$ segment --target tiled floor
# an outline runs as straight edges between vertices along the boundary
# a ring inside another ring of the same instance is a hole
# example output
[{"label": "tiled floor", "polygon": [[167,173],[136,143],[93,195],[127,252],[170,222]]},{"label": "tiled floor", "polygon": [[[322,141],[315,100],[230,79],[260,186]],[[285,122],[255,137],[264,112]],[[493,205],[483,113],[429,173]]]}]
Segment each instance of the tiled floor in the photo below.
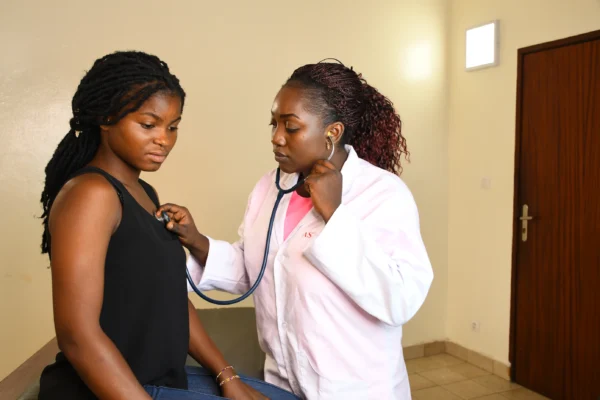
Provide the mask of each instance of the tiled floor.
[{"label": "tiled floor", "polygon": [[501,400],[511,399],[520,400],[540,400],[546,398],[465,362],[448,354],[438,355],[410,360],[406,362],[410,381],[413,400]]}]

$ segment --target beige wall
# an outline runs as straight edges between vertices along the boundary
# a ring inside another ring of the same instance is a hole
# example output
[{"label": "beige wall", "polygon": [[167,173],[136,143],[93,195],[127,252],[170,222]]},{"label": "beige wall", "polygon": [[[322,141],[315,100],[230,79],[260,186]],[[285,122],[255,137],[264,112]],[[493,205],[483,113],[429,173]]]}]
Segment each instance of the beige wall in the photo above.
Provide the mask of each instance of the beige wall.
[{"label": "beige wall", "polygon": [[[469,348],[485,353],[501,361],[508,362],[512,237],[515,124],[516,96],[517,50],[523,47],[600,29],[600,0],[453,0],[451,12],[451,38],[449,71],[450,90],[449,145],[449,231],[448,334],[451,339]],[[499,67],[473,72],[464,72],[464,30],[471,27],[494,19],[500,19],[500,63]],[[491,179],[491,189],[481,189],[481,180],[485,177]],[[480,333],[471,332],[470,325],[472,321],[480,321]]]},{"label": "beige wall", "polygon": [[[233,241],[249,192],[259,176],[273,167],[268,125],[272,98],[296,66],[334,56],[364,73],[366,78],[394,101],[402,117],[413,160],[403,176],[413,191],[422,214],[422,230],[437,276],[423,311],[405,328],[405,345],[445,338],[446,311],[447,209],[447,94],[445,52],[447,10],[444,0],[358,1],[353,4],[344,0],[295,2],[269,1],[250,2],[180,1],[106,1],[100,2],[3,0],[0,6],[0,140],[3,144],[0,159],[0,196],[3,213],[0,240],[0,380],[53,337],[50,280],[47,258],[39,255],[40,220],[39,198],[43,182],[43,169],[60,138],[66,133],[70,116],[70,100],[81,77],[97,57],[118,49],[138,49],[155,53],[168,62],[189,94],[177,147],[162,171],[145,177],[158,188],[162,200],[189,205],[202,231],[213,236]],[[195,299],[197,306],[208,306]]]}]

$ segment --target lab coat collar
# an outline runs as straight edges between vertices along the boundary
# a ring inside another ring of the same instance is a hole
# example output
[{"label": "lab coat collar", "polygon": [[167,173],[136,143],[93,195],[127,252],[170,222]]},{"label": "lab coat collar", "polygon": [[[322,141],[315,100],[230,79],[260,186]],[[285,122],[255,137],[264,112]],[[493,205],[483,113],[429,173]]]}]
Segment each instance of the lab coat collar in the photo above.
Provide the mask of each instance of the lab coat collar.
[{"label": "lab coat collar", "polygon": [[[354,149],[351,145],[345,145],[345,148],[348,153],[348,157],[341,170],[343,181],[342,195],[346,195],[351,187],[352,183],[360,171],[360,159]],[[281,187],[284,189],[291,187],[299,180],[299,173],[289,174],[282,172],[281,175]]]}]

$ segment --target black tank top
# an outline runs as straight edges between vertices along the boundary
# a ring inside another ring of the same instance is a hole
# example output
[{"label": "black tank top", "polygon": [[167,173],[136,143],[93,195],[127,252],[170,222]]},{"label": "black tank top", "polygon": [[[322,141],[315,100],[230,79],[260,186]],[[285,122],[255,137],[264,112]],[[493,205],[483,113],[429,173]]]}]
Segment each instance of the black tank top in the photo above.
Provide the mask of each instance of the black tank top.
[{"label": "black tank top", "polygon": [[[187,389],[185,366],[189,342],[188,304],[186,278],[186,255],[176,236],[167,230],[164,225],[139,204],[130,194],[122,183],[104,171],[93,167],[86,167],[73,176],[89,173],[100,173],[114,186],[122,204],[122,216],[120,224],[110,240],[106,255],[104,279],[104,295],[99,324],[116,346],[141,384]],[[41,376],[39,399],[96,399],[94,395],[86,386],[64,355],[59,353],[54,364],[46,367]],[[155,204],[159,206],[156,194],[150,185],[140,179],[141,185]],[[81,281],[81,285],[92,284]]]}]

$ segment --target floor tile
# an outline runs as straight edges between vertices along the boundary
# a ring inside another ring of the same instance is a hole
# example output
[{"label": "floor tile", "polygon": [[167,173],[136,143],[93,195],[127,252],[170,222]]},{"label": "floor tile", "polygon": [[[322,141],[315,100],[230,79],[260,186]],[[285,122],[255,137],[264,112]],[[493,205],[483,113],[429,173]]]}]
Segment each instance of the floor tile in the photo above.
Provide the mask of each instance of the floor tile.
[{"label": "floor tile", "polygon": [[406,361],[406,365],[407,371],[409,375],[412,374],[421,372],[425,370],[425,369],[422,362],[420,361],[423,359],[412,359],[414,360],[410,360]]},{"label": "floor tile", "polygon": [[493,394],[493,391],[473,381],[463,381],[444,386],[445,389],[457,395],[461,398],[467,400],[474,399],[486,395]]},{"label": "floor tile", "polygon": [[437,386],[436,383],[433,382],[422,376],[418,374],[411,374],[413,375],[409,375],[410,387],[411,391],[413,391],[420,390]]},{"label": "floor tile", "polygon": [[462,375],[469,379],[471,379],[483,376],[491,375],[491,373],[472,365],[467,363],[461,364],[449,367],[449,369]]},{"label": "floor tile", "polygon": [[503,379],[494,375],[488,375],[479,377],[473,379],[473,381],[495,392],[501,392],[518,389],[521,387],[516,384],[509,381]]},{"label": "floor tile", "polygon": [[420,375],[430,380],[439,385],[444,385],[467,380],[468,378],[458,373],[453,371],[448,368],[442,368],[434,370],[421,372]]},{"label": "floor tile", "polygon": [[485,396],[473,399],[474,400],[506,400],[506,397],[503,396],[499,394],[494,394],[486,396]]},{"label": "floor tile", "polygon": [[415,400],[461,400],[461,398],[448,391],[443,388],[438,386],[433,388],[425,389],[412,392],[412,399]]},{"label": "floor tile", "polygon": [[[458,357],[444,353],[432,356],[413,359],[406,362],[413,400],[544,400],[548,399],[507,380],[495,375],[490,371],[463,361]],[[484,358],[476,360],[482,366],[488,369]]]},{"label": "floor tile", "polygon": [[464,364],[464,361],[451,355],[447,354],[440,354],[434,356],[428,357],[431,361],[443,364],[444,367],[450,367],[455,365]]},{"label": "floor tile", "polygon": [[437,356],[431,357],[426,357],[407,361],[406,363],[407,369],[409,374],[414,373],[418,373],[431,370],[438,369],[445,367],[447,364],[440,359],[436,358]]}]

